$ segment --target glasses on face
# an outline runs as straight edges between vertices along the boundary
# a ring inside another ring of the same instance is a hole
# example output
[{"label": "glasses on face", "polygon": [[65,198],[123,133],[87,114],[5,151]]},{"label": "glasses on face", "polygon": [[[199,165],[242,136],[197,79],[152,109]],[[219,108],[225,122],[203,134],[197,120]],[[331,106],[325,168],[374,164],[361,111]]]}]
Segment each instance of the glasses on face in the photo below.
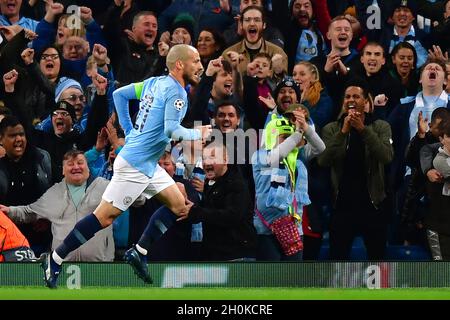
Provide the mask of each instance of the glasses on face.
[{"label": "glasses on face", "polygon": [[254,21],[256,23],[262,23],[262,18],[258,17],[253,18],[247,17],[248,18],[244,18],[243,21],[247,23],[251,23],[249,22]]},{"label": "glasses on face", "polygon": [[68,112],[64,111],[55,111],[51,114],[53,114],[53,116],[58,116],[67,117],[71,115]]},{"label": "glasses on face", "polygon": [[82,94],[80,95],[73,94],[68,97],[61,100],[72,102],[71,103],[73,104],[78,100],[83,103],[87,102],[86,101],[86,99],[85,95]]},{"label": "glasses on face", "polygon": [[45,59],[50,58],[51,60],[55,60],[59,58],[59,55],[57,54],[42,54],[41,59],[42,60],[47,60]]}]

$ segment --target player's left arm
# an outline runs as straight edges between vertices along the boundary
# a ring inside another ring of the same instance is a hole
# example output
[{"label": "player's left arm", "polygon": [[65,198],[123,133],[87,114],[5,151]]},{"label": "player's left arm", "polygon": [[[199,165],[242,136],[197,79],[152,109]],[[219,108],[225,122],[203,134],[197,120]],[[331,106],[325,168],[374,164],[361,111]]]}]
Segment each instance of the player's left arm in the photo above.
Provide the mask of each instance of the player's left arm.
[{"label": "player's left arm", "polygon": [[115,107],[119,118],[119,122],[123,129],[126,136],[133,128],[133,126],[129,111],[128,101],[134,99],[140,99],[142,91],[143,86],[143,82],[138,83],[133,83],[122,87],[118,89],[113,92],[113,98]]},{"label": "player's left arm", "polygon": [[196,129],[188,129],[181,126],[181,122],[186,112],[188,101],[177,93],[166,100],[164,122],[164,133],[170,138],[175,141],[190,140],[198,140],[202,138],[200,130]]}]

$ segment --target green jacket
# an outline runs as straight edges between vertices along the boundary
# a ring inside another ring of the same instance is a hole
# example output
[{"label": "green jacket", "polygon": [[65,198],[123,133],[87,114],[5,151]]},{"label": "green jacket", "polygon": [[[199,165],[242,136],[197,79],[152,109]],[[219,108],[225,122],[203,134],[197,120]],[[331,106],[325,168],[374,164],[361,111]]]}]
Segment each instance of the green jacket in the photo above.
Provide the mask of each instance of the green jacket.
[{"label": "green jacket", "polygon": [[[365,163],[367,171],[367,179],[369,195],[374,206],[377,207],[386,198],[385,187],[385,181],[384,166],[393,160],[393,151],[391,130],[390,125],[385,121],[381,120],[377,120],[365,126],[365,128],[361,133],[363,141],[366,145],[365,152]],[[340,131],[342,126],[341,121],[335,121],[325,126],[322,131],[322,138],[326,146],[325,151],[319,156],[318,161],[319,165],[327,167],[331,167],[331,178],[336,200],[339,190],[338,189],[342,178],[345,158],[348,145],[348,140],[349,134],[344,134]]]}]

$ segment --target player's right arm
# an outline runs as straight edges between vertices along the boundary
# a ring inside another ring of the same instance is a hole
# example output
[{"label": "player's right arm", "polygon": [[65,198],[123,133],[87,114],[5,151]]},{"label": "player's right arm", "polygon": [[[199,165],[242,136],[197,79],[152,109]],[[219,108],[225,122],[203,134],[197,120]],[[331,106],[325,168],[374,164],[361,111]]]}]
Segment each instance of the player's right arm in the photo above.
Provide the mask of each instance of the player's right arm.
[{"label": "player's right arm", "polygon": [[174,141],[191,140],[198,140],[202,139],[202,130],[196,129],[190,129],[184,128],[181,124],[182,119],[184,114],[183,109],[187,108],[187,101],[184,97],[180,95],[174,94],[166,100],[164,120],[164,133],[170,138]]},{"label": "player's right arm", "polygon": [[125,135],[129,134],[133,127],[132,121],[129,112],[129,108],[128,104],[129,100],[137,99],[140,100],[142,92],[143,86],[143,81],[138,83],[133,83],[118,89],[113,92],[113,98],[115,106],[118,116],[120,125],[121,125],[124,131]]}]

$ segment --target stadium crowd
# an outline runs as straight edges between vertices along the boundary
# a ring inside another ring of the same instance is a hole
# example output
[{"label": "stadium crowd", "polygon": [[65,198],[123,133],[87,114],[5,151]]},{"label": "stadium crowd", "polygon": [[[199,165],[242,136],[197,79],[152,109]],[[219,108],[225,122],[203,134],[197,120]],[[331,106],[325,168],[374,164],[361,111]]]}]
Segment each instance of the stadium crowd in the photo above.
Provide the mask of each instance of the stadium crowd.
[{"label": "stadium crowd", "polygon": [[[57,247],[77,222],[97,207],[113,173],[113,163],[127,139],[117,117],[113,96],[115,89],[153,77],[167,75],[166,56],[173,45],[188,44],[198,49],[204,71],[198,86],[186,86],[190,104],[182,125],[188,128],[210,124],[216,129],[210,144],[187,140],[168,145],[158,164],[175,180],[185,196],[194,203],[187,219],[174,223],[155,240],[149,253],[149,261],[287,261],[318,260],[325,238],[329,244],[329,260],[350,260],[354,238],[362,236],[369,260],[386,260],[388,245],[417,246],[427,251],[430,260],[450,260],[450,0],[157,0],[0,0],[0,234],[0,260],[15,261],[31,260]],[[152,215],[163,204],[153,199],[139,199],[110,226],[65,258],[69,261],[119,261],[126,250],[136,243]],[[294,223],[295,246],[280,242],[274,225],[287,215]],[[134,120],[143,103],[152,103],[152,97],[129,101],[130,118]]]}]

